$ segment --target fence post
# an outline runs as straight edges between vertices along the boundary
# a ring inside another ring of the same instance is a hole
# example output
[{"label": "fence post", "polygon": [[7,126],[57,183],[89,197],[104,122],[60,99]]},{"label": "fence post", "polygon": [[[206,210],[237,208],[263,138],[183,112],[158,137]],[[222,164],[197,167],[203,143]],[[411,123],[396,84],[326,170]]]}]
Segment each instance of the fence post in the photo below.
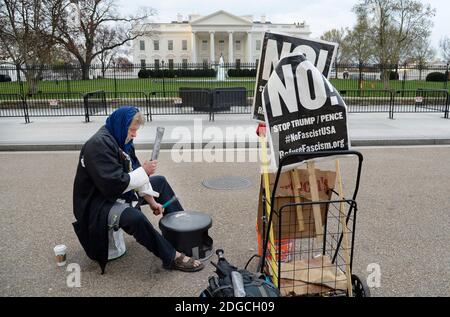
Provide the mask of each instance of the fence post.
[{"label": "fence post", "polygon": [[446,89],[448,89],[448,84],[449,74],[450,76],[449,71],[449,63],[447,63],[446,68],[445,78],[444,89],[448,90]]},{"label": "fence post", "polygon": [[18,64],[16,65],[17,77],[17,81],[19,82],[20,92],[20,93],[23,98],[25,96],[24,91],[23,83],[21,79],[20,72],[20,65]]},{"label": "fence post", "polygon": [[146,113],[147,121],[152,121],[151,109],[150,104],[150,94],[146,95],[148,94],[143,93],[145,97],[146,103]]},{"label": "fence post", "polygon": [[394,119],[394,92],[396,92],[392,90],[388,91],[390,92],[390,104],[389,115],[389,119]]},{"label": "fence post", "polygon": [[444,117],[445,119],[449,119],[449,99],[450,99],[449,97],[450,95],[448,91],[446,91],[446,104],[444,113]]},{"label": "fence post", "polygon": [[88,100],[88,96],[89,95],[85,94],[83,96],[85,112],[85,121],[86,123],[90,122],[89,113]]},{"label": "fence post", "polygon": [[361,95],[361,89],[363,88],[362,85],[362,63],[359,63],[359,70],[358,87],[358,97],[362,96]]},{"label": "fence post", "polygon": [[162,65],[162,76],[163,92],[163,96],[165,99],[165,85],[164,70],[164,62],[163,60],[161,61]]},{"label": "fence post", "polygon": [[28,105],[26,101],[26,98],[24,96],[20,96],[21,102],[22,100],[22,105],[24,112],[25,123],[28,124],[26,123],[31,123],[29,118]]},{"label": "fence post", "polygon": [[66,81],[66,88],[68,93],[72,92],[71,91],[70,87],[70,83],[68,69],[68,64],[65,65]]},{"label": "fence post", "polygon": [[402,84],[402,97],[404,97],[404,93],[406,80],[406,63],[404,66],[404,70]]},{"label": "fence post", "polygon": [[116,99],[117,97],[117,88],[116,73],[116,64],[117,63],[113,62],[113,68],[114,84],[114,95]]},{"label": "fence post", "polygon": [[337,55],[336,53],[335,62],[335,79],[338,79],[338,66]]}]

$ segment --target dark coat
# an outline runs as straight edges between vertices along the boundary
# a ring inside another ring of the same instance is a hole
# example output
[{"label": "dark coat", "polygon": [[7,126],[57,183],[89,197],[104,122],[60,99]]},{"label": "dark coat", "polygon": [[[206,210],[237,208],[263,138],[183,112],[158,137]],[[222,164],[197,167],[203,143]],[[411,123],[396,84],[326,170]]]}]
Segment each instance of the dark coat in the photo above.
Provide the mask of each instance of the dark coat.
[{"label": "dark coat", "polygon": [[[108,258],[108,228],[107,224],[109,211],[117,199],[121,197],[123,192],[128,186],[130,179],[129,173],[130,169],[129,162],[123,154],[116,141],[106,128],[102,127],[82,146],[74,183],[73,198],[73,209],[76,220],[73,224],[76,233],[80,242],[88,256],[99,263],[103,275]],[[137,160],[133,147],[130,155]]]}]

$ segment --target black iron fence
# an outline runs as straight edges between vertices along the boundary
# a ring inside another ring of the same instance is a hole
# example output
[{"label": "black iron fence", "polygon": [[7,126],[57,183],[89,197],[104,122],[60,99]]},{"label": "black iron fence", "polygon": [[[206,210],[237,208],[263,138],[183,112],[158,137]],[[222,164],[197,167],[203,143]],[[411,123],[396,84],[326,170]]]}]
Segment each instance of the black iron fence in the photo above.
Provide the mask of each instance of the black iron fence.
[{"label": "black iron fence", "polygon": [[[92,65],[89,70],[89,78],[82,79],[81,67],[77,65],[52,65],[20,67],[8,64],[0,64],[0,72],[2,80],[11,80],[0,83],[0,93],[18,94],[31,97],[46,93],[85,93],[98,90],[112,92],[137,91],[151,94],[155,92],[164,94],[179,90],[180,87],[203,88],[211,89],[233,87],[244,87],[250,91],[254,90],[255,85],[257,64],[253,63],[223,64],[224,65],[206,63],[194,64],[161,63],[144,65],[122,64],[115,64],[103,69],[100,65]],[[330,75],[330,80],[337,90],[384,90],[449,89],[449,65],[367,65],[339,64],[332,67]]]},{"label": "black iron fence", "polygon": [[[26,123],[30,122],[30,117],[73,116],[84,116],[87,122],[93,116],[106,116],[122,105],[137,105],[145,114],[148,121],[154,115],[207,114],[212,121],[216,114],[251,114],[256,78],[256,64],[183,64],[162,64],[144,65],[113,65],[107,69],[94,64],[89,71],[89,79],[83,79],[80,66],[74,65],[65,65],[30,67],[22,69],[13,65],[0,65],[0,73],[4,82],[0,82],[0,117],[24,117]],[[424,66],[408,65],[337,65],[331,69],[330,80],[346,101],[350,112],[358,113],[365,112],[389,113],[389,117],[393,119],[394,113],[409,112],[443,112],[448,119],[449,65],[428,65]]]},{"label": "black iron fence", "polygon": [[[18,94],[0,94],[0,117],[23,117],[26,123],[30,123],[30,117],[43,117],[76,116],[84,117],[87,123],[92,116],[107,116],[120,107],[126,105],[133,105],[139,107],[148,120],[152,120],[152,116],[159,115],[208,114],[210,120],[214,120],[216,114],[252,114],[253,92],[242,87],[209,89],[182,87],[177,91],[155,92],[148,94],[141,92],[111,92],[97,91],[84,94],[78,93],[43,93],[37,96],[29,97]],[[417,90],[342,90],[341,94],[347,104],[349,113],[389,113],[389,118],[393,119],[395,113],[407,113],[434,112],[443,113],[444,118],[449,118],[449,92],[444,90],[415,89]]]},{"label": "black iron fence", "polygon": [[444,118],[449,119],[449,92],[445,90],[417,89],[418,90],[369,90],[365,91],[357,90],[342,90],[341,94],[347,105],[349,113],[389,113],[389,118],[394,119],[394,113],[406,113],[435,112],[444,113]]}]

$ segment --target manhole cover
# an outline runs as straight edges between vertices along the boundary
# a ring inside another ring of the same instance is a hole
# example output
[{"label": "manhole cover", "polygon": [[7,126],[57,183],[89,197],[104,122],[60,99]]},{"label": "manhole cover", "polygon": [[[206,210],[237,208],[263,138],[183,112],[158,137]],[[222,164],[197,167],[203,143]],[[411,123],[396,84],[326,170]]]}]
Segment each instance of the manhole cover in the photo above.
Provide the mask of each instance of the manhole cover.
[{"label": "manhole cover", "polygon": [[242,177],[226,176],[224,177],[214,178],[205,180],[202,182],[205,187],[213,189],[229,190],[234,189],[244,189],[249,187],[252,185],[251,181]]}]

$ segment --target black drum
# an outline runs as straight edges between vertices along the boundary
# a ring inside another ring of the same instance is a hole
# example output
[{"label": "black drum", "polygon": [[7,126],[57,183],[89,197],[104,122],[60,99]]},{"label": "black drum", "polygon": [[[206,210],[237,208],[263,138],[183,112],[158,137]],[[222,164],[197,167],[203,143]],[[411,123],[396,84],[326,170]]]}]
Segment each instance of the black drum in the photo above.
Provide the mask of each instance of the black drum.
[{"label": "black drum", "polygon": [[174,247],[177,251],[182,252],[186,255],[202,261],[207,259],[212,255],[213,245],[213,240],[208,234],[208,230],[212,225],[212,220],[210,216],[204,213],[196,211],[182,211],[169,213],[160,219],[159,226],[162,234]]}]

